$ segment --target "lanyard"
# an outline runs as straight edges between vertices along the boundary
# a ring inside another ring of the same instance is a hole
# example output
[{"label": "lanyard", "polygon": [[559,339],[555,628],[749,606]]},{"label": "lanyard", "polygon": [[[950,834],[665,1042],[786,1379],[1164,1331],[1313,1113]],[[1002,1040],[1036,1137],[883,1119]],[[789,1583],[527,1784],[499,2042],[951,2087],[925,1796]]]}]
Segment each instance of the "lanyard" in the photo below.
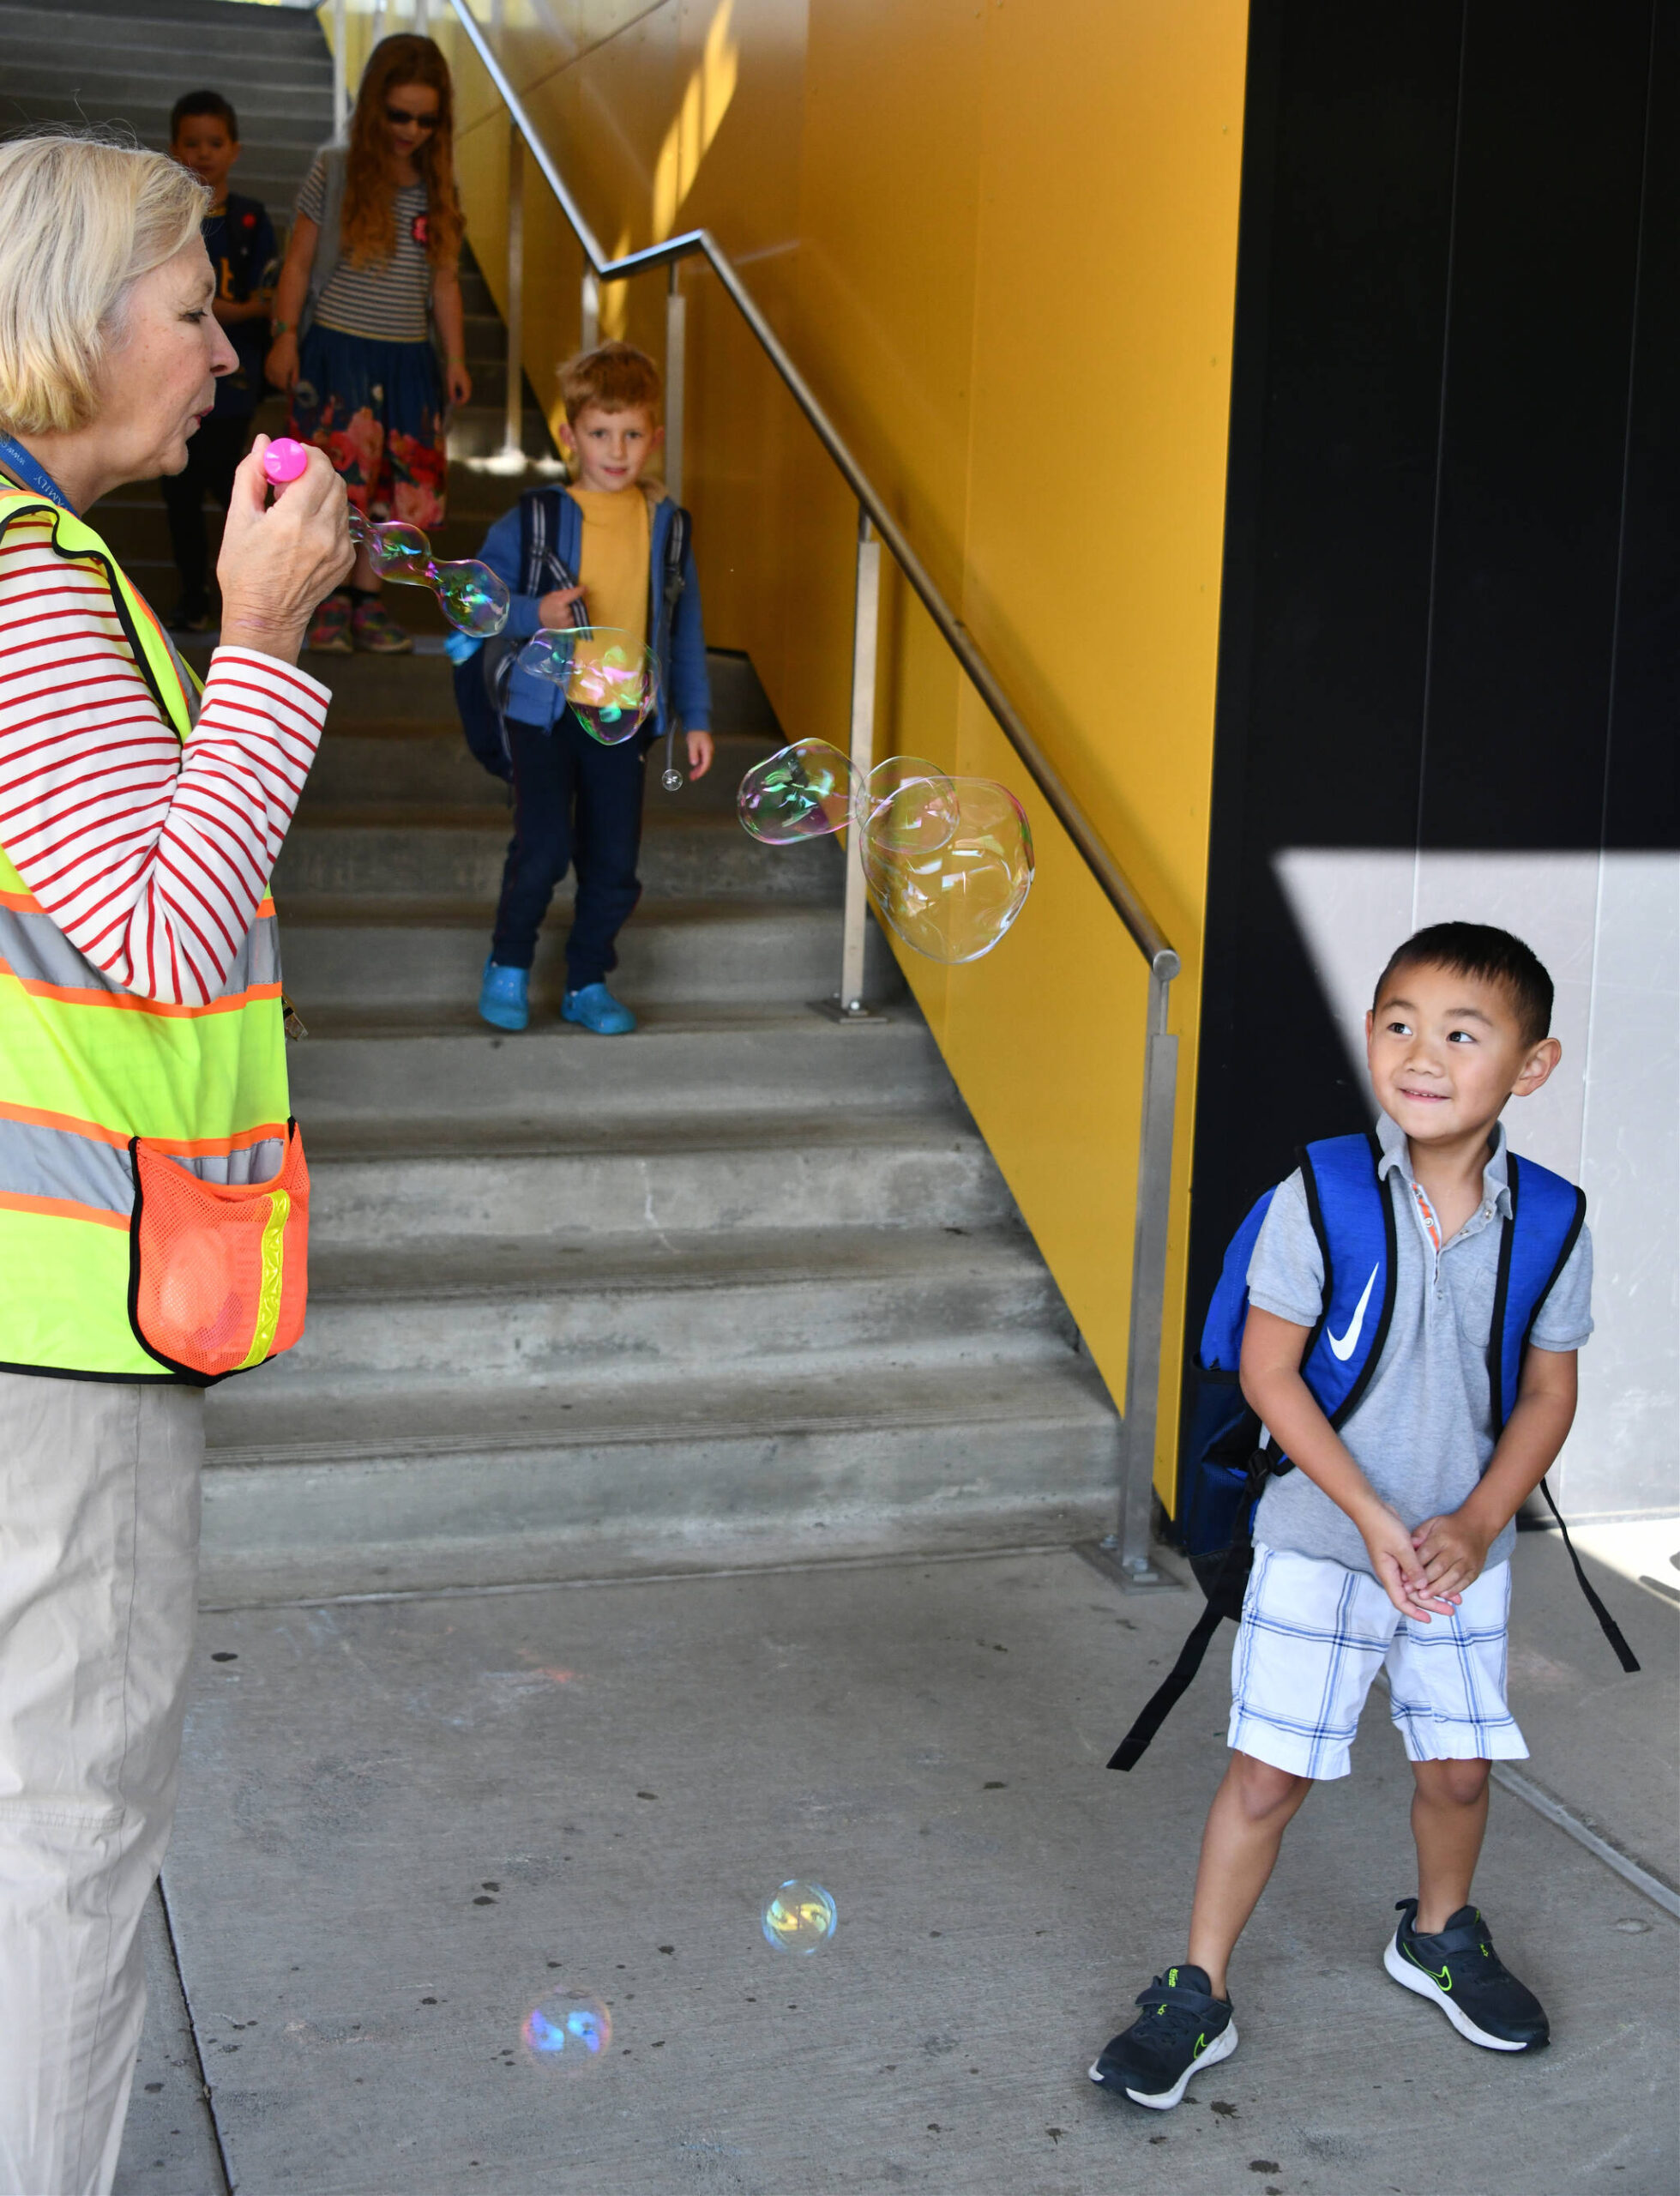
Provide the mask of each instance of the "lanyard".
[{"label": "lanyard", "polygon": [[0,435],[0,462],[24,486],[46,497],[60,508],[74,516],[73,509],[57,485],[27,450],[10,437]]}]

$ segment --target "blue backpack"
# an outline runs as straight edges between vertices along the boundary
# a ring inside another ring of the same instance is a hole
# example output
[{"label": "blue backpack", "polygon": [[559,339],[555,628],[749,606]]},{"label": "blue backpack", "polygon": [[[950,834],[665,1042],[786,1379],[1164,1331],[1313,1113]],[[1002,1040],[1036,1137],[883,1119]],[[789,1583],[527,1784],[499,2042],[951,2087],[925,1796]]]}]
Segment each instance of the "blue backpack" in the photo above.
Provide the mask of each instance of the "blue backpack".
[{"label": "blue backpack", "polygon": [[[1195,1366],[1195,1393],[1183,1455],[1183,1544],[1207,1602],[1172,1671],[1145,1707],[1108,1765],[1129,1771],[1191,1681],[1222,1619],[1238,1620],[1251,1566],[1253,1514],[1267,1479],[1294,1468],[1269,1442],[1239,1385],[1240,1353],[1248,1310],[1247,1270],[1274,1191],[1268,1189],[1255,1204],[1230,1242],[1207,1315]],[[1301,1359],[1302,1377],[1333,1427],[1339,1428],[1358,1405],[1381,1360],[1394,1312],[1397,1264],[1394,1199],[1377,1171],[1382,1149],[1374,1133],[1315,1141],[1298,1153],[1308,1208],[1324,1269],[1323,1303]],[[1497,1438],[1518,1392],[1523,1360],[1535,1319],[1574,1249],[1586,1214],[1583,1192],[1537,1163],[1507,1154],[1512,1216],[1502,1222],[1488,1360],[1493,1427]],[[1541,1489],[1563,1535],[1581,1587],[1626,1672],[1641,1667],[1584,1572],[1544,1479]]]}]

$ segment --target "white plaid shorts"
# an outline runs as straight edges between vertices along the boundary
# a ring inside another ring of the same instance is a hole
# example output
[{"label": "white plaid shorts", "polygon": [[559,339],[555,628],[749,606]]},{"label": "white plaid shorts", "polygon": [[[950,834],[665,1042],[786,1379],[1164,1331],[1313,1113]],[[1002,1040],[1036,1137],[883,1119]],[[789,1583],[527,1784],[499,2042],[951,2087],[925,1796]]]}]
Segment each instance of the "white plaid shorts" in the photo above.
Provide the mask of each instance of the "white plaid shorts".
[{"label": "white plaid shorts", "polygon": [[1400,1730],[1410,1760],[1525,1759],[1528,1752],[1505,1700],[1509,1563],[1492,1565],[1465,1591],[1458,1609],[1424,1624],[1400,1614],[1376,1578],[1334,1561],[1256,1544],[1233,1657],[1229,1746],[1290,1773],[1326,1780],[1347,1775],[1352,1742],[1369,1689],[1380,1667],[1388,1676],[1392,1720]]}]

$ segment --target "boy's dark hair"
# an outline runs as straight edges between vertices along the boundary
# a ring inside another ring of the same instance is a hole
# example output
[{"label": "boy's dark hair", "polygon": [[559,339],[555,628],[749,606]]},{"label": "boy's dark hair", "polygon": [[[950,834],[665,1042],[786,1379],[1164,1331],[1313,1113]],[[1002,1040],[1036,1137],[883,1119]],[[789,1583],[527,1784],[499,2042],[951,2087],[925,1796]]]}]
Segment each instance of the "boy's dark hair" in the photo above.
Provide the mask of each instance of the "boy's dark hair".
[{"label": "boy's dark hair", "polygon": [[1525,943],[1502,929],[1469,922],[1450,921],[1430,926],[1416,932],[1393,953],[1378,981],[1372,1004],[1379,1005],[1396,974],[1408,968],[1432,966],[1504,987],[1515,1010],[1525,1043],[1536,1043],[1549,1034],[1554,993],[1552,980],[1538,958]]},{"label": "boy's dark hair", "polygon": [[236,112],[231,102],[214,90],[202,89],[184,94],[174,103],[171,116],[170,141],[172,145],[178,137],[182,124],[189,118],[213,117],[224,123],[229,140],[237,144],[240,140]]}]

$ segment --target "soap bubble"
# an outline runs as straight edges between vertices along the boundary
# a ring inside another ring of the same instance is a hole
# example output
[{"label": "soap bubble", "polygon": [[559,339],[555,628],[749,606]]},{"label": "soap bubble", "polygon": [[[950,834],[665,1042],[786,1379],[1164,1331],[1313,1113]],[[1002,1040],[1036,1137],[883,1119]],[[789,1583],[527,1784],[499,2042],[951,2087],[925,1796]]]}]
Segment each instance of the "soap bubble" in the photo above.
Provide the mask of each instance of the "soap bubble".
[{"label": "soap bubble", "polygon": [[485,639],[500,631],[505,624],[511,605],[510,591],[500,576],[478,559],[434,563],[426,576],[434,588],[445,614],[458,630]]},{"label": "soap bubble", "polygon": [[434,561],[428,536],[422,529],[400,522],[371,522],[352,506],[348,517],[352,540],[365,551],[377,574],[395,582],[428,587],[436,594],[446,617],[458,630],[480,638],[491,636],[504,627],[512,599],[506,583],[489,567],[477,559]]},{"label": "soap bubble", "polygon": [[958,799],[952,780],[933,765],[914,757],[894,757],[874,767],[858,792],[854,803],[854,819],[862,835],[865,850],[884,854],[936,852],[948,844],[958,826]]},{"label": "soap bubble", "polygon": [[655,718],[659,704],[659,671],[653,654],[629,633],[605,627],[575,626],[542,630],[520,651],[515,667],[530,676],[550,679],[564,686],[568,706],[587,733],[604,745],[617,745],[631,739]]},{"label": "soap bubble", "polygon": [[736,805],[744,829],[763,843],[781,846],[838,832],[849,820],[852,793],[852,774],[847,757],[828,743],[811,738],[786,745],[748,770],[741,782]]},{"label": "soap bubble", "polygon": [[1030,827],[1020,804],[1002,787],[985,779],[957,778],[948,781],[954,789],[957,817],[947,842],[926,850],[885,848],[873,829],[863,834],[862,859],[866,880],[882,917],[904,944],[933,961],[951,965],[977,960],[993,949],[1019,917],[1031,889],[1035,863]]},{"label": "soap bubble", "polygon": [[683,773],[673,766],[665,769],[661,775],[661,785],[665,791],[673,793],[681,789],[684,783]]},{"label": "soap bubble", "polygon": [[[400,582],[430,587],[437,596],[445,615],[458,629],[476,637],[488,637],[502,630],[511,609],[511,595],[504,581],[479,560],[433,561],[429,537],[419,528],[397,521],[374,522],[352,505],[348,512],[348,529],[353,542],[366,553],[377,576]],[[307,470],[307,448],[292,437],[279,437],[264,452],[263,470],[277,495]]]},{"label": "soap bubble", "polygon": [[529,2011],[521,2026],[521,2041],[533,2063],[545,2070],[573,2074],[587,2072],[605,2056],[611,2042],[612,2023],[609,2012],[599,2000],[586,1994],[561,1990],[550,1993]]},{"label": "soap bubble", "polygon": [[400,522],[368,522],[352,509],[352,533],[366,550],[376,574],[400,582],[426,584],[426,570],[431,561],[430,540],[421,529]]},{"label": "soap bubble", "polygon": [[782,1884],[762,1911],[762,1927],[766,1941],[777,1949],[803,1955],[812,1955],[833,1937],[837,1923],[837,1907],[830,1893],[818,1884],[792,1879]]}]

